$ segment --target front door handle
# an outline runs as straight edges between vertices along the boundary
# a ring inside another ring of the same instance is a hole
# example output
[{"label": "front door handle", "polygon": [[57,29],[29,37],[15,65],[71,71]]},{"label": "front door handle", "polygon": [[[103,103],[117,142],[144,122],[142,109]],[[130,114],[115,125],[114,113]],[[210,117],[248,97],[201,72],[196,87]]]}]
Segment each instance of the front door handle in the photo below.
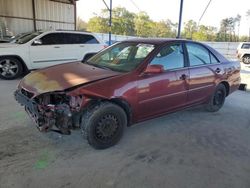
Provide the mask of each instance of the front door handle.
[{"label": "front door handle", "polygon": [[56,46],[53,48],[60,48],[60,46]]},{"label": "front door handle", "polygon": [[186,74],[182,74],[180,77],[181,80],[186,80],[187,76]]}]

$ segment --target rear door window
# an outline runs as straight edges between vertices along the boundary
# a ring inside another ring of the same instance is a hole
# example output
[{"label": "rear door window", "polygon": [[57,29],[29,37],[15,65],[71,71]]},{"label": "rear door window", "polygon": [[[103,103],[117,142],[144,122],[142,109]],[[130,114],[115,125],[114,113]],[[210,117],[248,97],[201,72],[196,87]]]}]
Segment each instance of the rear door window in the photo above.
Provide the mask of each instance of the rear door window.
[{"label": "rear door window", "polygon": [[206,48],[201,45],[193,43],[186,43],[187,50],[189,59],[190,66],[194,66],[210,64],[210,53]]},{"label": "rear door window", "polygon": [[214,64],[219,63],[218,59],[211,53],[210,54],[210,60],[211,64]]},{"label": "rear door window", "polygon": [[66,44],[97,44],[99,43],[95,37],[91,35],[84,34],[80,34],[76,33],[77,34],[71,33],[65,33],[65,36]]}]

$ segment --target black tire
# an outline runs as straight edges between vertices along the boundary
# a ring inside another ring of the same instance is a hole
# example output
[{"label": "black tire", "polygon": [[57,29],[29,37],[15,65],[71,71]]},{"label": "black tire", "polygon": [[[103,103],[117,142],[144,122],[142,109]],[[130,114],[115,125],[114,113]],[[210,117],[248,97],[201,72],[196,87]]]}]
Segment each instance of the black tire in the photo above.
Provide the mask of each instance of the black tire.
[{"label": "black tire", "polygon": [[215,112],[219,110],[223,105],[225,101],[226,95],[226,89],[224,85],[223,84],[219,84],[216,88],[215,91],[208,102],[205,107],[206,110],[210,112]]},{"label": "black tire", "polygon": [[93,105],[90,107],[83,113],[81,127],[84,137],[86,138],[89,144],[93,147],[97,149],[104,149],[112,146],[116,144],[121,138],[123,134],[124,128],[127,124],[127,117],[125,112],[122,108],[115,104],[108,102],[101,102],[101,103]]},{"label": "black tire", "polygon": [[242,62],[245,64],[250,64],[250,55],[244,55],[242,59]]},{"label": "black tire", "polygon": [[16,58],[12,57],[1,57],[0,60],[0,78],[3,79],[8,80],[12,80],[18,78],[21,74],[22,76],[23,71],[23,67],[21,62]]}]

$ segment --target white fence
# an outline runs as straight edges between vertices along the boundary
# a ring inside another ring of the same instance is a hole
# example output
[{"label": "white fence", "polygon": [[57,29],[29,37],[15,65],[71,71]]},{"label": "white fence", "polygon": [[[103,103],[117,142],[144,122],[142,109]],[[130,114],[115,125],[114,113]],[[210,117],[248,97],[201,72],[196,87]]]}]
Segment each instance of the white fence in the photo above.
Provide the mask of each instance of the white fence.
[{"label": "white fence", "polygon": [[[237,42],[202,42],[212,47],[218,51],[226,57],[231,60],[236,60],[236,52],[237,46],[240,44]],[[112,33],[112,41],[120,41],[133,38],[139,38],[137,37],[131,36],[117,35],[113,35]],[[109,35],[104,33],[96,33],[102,40],[106,42],[109,41]]]},{"label": "white fence", "polygon": [[234,60],[238,59],[236,57],[236,51],[239,44],[238,42],[203,42],[206,44],[212,47],[218,51],[222,54],[229,59]]}]

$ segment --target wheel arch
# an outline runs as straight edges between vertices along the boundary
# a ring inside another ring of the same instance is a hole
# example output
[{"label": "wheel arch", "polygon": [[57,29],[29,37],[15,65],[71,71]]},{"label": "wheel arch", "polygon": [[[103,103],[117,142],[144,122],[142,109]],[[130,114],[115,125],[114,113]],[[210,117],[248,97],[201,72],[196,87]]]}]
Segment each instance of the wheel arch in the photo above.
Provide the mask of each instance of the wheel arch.
[{"label": "wheel arch", "polygon": [[110,102],[114,103],[122,108],[125,112],[127,116],[127,122],[128,122],[127,126],[130,126],[132,123],[132,109],[130,105],[125,99],[119,98],[114,98],[110,100]]},{"label": "wheel arch", "polygon": [[242,57],[249,56],[250,56],[250,53],[244,53],[242,56]]},{"label": "wheel arch", "polygon": [[230,92],[230,86],[228,82],[227,81],[223,81],[218,84],[223,84],[225,86],[226,90],[226,96],[228,96]]},{"label": "wheel arch", "polygon": [[110,98],[112,99],[98,97],[94,98],[96,97],[91,98],[90,96],[91,99],[89,103],[85,107],[86,109],[91,108],[93,108],[96,104],[104,102],[109,102],[115,104],[123,109],[126,114],[127,118],[127,126],[130,126],[132,123],[132,108],[130,104],[124,99],[120,98]]}]

